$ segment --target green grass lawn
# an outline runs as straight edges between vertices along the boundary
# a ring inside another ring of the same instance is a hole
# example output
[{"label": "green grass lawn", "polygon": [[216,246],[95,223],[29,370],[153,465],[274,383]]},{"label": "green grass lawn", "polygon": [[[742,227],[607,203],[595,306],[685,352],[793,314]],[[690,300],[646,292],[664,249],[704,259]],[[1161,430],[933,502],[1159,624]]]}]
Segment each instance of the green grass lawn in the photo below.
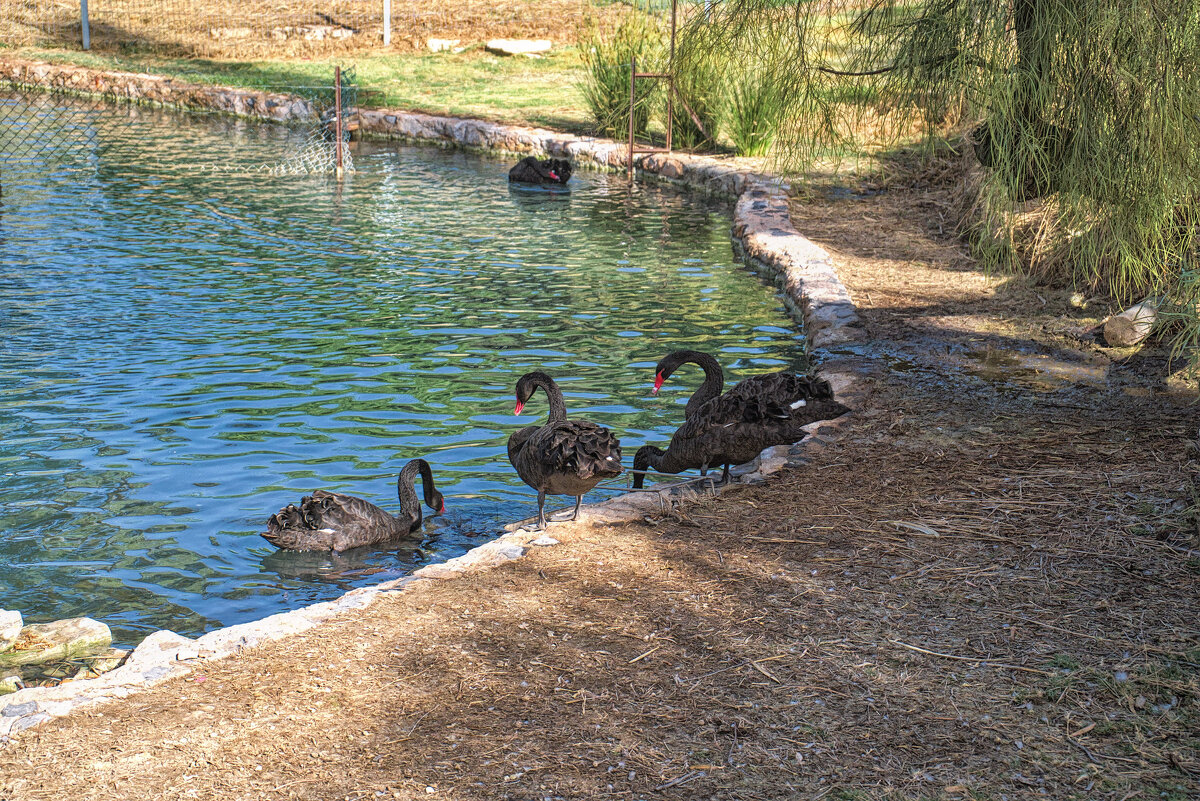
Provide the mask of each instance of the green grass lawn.
[{"label": "green grass lawn", "polygon": [[416,111],[442,115],[465,116],[513,124],[529,124],[578,133],[589,132],[589,120],[578,85],[584,74],[577,49],[565,48],[540,59],[495,56],[477,46],[460,53],[400,53],[303,60],[225,61],[166,58],[148,55],[112,55],[103,53],[32,48],[1,48],[0,54],[62,64],[76,64],[94,68],[146,72],[198,83],[286,91],[288,86],[331,85],[334,66],[355,67],[361,106]]}]

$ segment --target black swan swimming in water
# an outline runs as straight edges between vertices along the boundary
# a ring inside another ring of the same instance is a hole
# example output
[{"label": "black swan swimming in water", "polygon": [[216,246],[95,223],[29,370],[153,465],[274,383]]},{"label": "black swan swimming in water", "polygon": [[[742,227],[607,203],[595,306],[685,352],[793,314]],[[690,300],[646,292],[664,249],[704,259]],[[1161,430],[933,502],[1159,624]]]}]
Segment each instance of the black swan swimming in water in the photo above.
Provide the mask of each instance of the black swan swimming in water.
[{"label": "black swan swimming in water", "polygon": [[[817,421],[837,417],[850,410],[835,400],[829,383],[824,380],[782,372],[751,376],[721,395],[724,379],[721,367],[712,356],[700,352],[683,350],[670,353],[657,364],[654,390],[655,394],[678,367],[686,363],[698,364],[704,371],[705,379],[685,406],[685,422],[674,434],[666,451],[649,445],[639,448],[634,457],[634,472],[653,468],[659,472],[676,473],[696,467],[704,471],[719,464],[724,465],[722,481],[728,481],[730,466],[751,461],[767,447],[799,441],[805,434],[801,427]],[[643,487],[644,473],[635,472],[633,487]]]},{"label": "black swan swimming in water", "polygon": [[417,530],[422,522],[422,513],[414,486],[417,473],[421,475],[425,503],[440,514],[445,512],[443,494],[435,488],[430,466],[424,459],[414,459],[401,469],[397,483],[400,513],[397,517],[365,500],[352,496],[320,490],[302,498],[299,507],[291,503],[267,520],[267,531],[261,535],[279,548],[301,551],[343,551],[357,547],[378,545],[404,537]]},{"label": "black swan swimming in water", "polygon": [[527,156],[510,169],[509,176],[509,182],[525,183],[545,185],[566,185],[572,174],[572,168],[570,162],[564,159],[550,159],[540,160],[533,156]]},{"label": "black swan swimming in water", "polygon": [[517,381],[515,414],[520,414],[524,405],[539,387],[543,389],[548,397],[550,408],[548,423],[543,426],[530,426],[513,433],[508,440],[508,456],[516,471],[523,481],[538,491],[538,527],[545,528],[544,502],[547,494],[576,496],[575,510],[571,520],[577,519],[582,497],[603,479],[615,477],[622,472],[620,442],[608,429],[587,421],[568,419],[562,392],[550,376],[542,372],[530,372]]}]

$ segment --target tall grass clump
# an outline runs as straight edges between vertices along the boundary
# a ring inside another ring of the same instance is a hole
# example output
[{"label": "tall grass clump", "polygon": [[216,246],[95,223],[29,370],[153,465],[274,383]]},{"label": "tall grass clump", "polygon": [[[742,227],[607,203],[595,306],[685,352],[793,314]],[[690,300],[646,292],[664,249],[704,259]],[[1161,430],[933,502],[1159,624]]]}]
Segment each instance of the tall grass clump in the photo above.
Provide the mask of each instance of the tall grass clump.
[{"label": "tall grass clump", "polygon": [[674,99],[672,118],[673,146],[691,149],[710,146],[716,142],[725,109],[725,59],[722,54],[685,46],[678,50],[674,64],[675,84],[677,95]]},{"label": "tall grass clump", "polygon": [[730,71],[727,114],[727,133],[738,154],[744,156],[766,156],[774,142],[783,119],[786,102],[783,92],[773,75],[759,64],[741,65]]},{"label": "tall grass clump", "polygon": [[[654,16],[631,9],[614,25],[605,26],[594,19],[589,20],[579,43],[585,67],[581,90],[598,132],[621,139],[628,134],[630,98],[630,60],[636,59],[639,72],[659,70],[662,66],[663,44],[661,25]],[[635,136],[646,136],[657,92],[657,81],[640,81],[637,88],[637,98],[633,118]]]},{"label": "tall grass clump", "polygon": [[1174,331],[1171,341],[1171,355],[1173,359],[1182,357],[1188,365],[1187,374],[1190,379],[1200,382],[1200,256],[1190,262],[1181,272],[1177,281],[1173,283],[1170,294],[1165,297],[1163,305],[1158,316],[1166,328]]}]

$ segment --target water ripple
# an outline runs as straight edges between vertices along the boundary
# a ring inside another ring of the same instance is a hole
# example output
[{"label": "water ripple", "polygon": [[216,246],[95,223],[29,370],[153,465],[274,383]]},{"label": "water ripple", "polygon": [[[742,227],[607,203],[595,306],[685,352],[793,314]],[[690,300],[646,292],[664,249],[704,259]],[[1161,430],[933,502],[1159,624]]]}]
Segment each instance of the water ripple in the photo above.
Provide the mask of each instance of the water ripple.
[{"label": "water ripple", "polygon": [[[125,643],[156,627],[192,634],[320,600],[462,552],[501,523],[532,513],[535,495],[515,477],[504,455],[507,434],[546,412],[536,397],[523,418],[513,417],[513,385],[522,372],[542,368],[561,378],[569,409],[617,429],[630,456],[639,444],[668,440],[700,371],[684,369],[655,397],[648,396],[653,363],[677,346],[709,350],[738,374],[803,364],[803,347],[773,291],[732,261],[727,208],[666,189],[628,188],[619,178],[580,171],[568,197],[509,190],[505,162],[444,150],[361,144],[354,160],[358,170],[341,186],[326,176],[271,176],[197,170],[193,165],[278,162],[296,142],[293,131],[218,119],[119,108],[93,122],[124,143],[79,159],[67,151],[37,164],[6,165],[0,230],[0,497],[0,606],[23,609],[33,621],[85,613],[106,620]],[[268,514],[318,487],[347,491],[394,508],[396,471],[416,455],[429,459],[448,498],[449,514],[426,525],[426,539],[392,551],[336,555],[279,554],[257,536]]]}]

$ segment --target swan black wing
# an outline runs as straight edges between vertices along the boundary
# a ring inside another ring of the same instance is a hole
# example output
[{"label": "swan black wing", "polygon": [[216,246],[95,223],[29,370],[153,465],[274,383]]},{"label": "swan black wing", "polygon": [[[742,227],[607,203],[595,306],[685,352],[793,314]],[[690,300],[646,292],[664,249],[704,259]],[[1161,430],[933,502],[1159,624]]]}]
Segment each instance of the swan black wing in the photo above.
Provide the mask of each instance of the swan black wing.
[{"label": "swan black wing", "polygon": [[773,428],[782,425],[796,426],[841,415],[847,408],[834,401],[832,388],[826,380],[782,372],[750,377],[722,395],[702,405],[677,433],[686,438],[698,437],[712,430],[744,426]]},{"label": "swan black wing", "polygon": [[261,535],[277,547],[301,551],[340,551],[385,542],[409,531],[419,523],[419,519],[404,521],[394,517],[385,510],[361,498],[319,490],[308,496],[304,496],[299,506],[290,505],[267,520],[268,531]]},{"label": "swan black wing", "polygon": [[620,442],[609,429],[587,421],[577,420],[558,421],[544,426],[535,443],[535,458],[554,471],[561,473],[572,473],[581,479],[616,476],[622,471]]},{"label": "swan black wing", "polygon": [[342,531],[355,527],[390,530],[395,526],[395,520],[389,512],[363,499],[353,496],[319,490],[301,500],[301,508],[306,524],[313,529],[331,529]]}]

